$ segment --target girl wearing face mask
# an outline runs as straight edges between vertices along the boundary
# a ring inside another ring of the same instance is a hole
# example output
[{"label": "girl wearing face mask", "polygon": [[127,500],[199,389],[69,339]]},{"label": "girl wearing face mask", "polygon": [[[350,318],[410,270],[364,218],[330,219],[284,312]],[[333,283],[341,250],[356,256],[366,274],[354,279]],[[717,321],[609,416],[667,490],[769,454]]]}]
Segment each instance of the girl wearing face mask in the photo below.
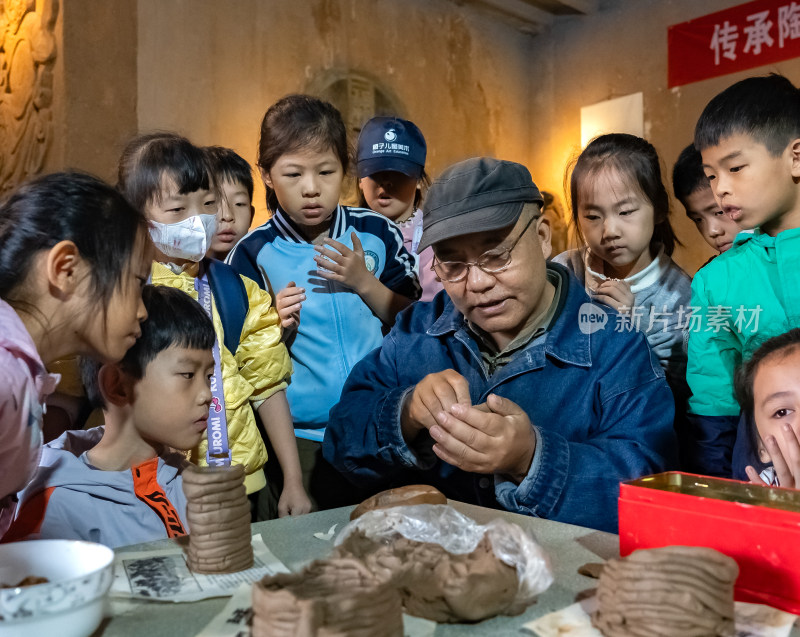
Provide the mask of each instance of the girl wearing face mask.
[{"label": "girl wearing face mask", "polygon": [[[268,294],[246,277],[241,277],[248,306],[237,347],[232,352],[227,346],[219,307],[233,305],[245,295],[234,286],[217,285],[226,292],[226,299],[217,299],[213,294],[214,279],[229,267],[205,257],[217,228],[218,194],[205,153],[184,138],[169,132],[137,137],[128,144],[120,160],[118,188],[149,219],[156,258],[152,270],[152,284],[179,288],[201,303],[212,317],[217,337],[215,348],[215,386],[221,388],[212,401],[209,425],[210,448],[206,438],[192,454],[192,460],[199,464],[243,464],[247,475],[245,483],[249,494],[262,489],[266,483],[262,468],[267,459],[266,449],[255,420],[253,409],[257,410],[281,467],[284,480],[278,511],[279,515],[298,515],[310,511],[311,505],[303,487],[291,416],[285,393],[291,371],[291,361],[282,340],[279,319]],[[241,297],[228,299],[228,293]]]}]

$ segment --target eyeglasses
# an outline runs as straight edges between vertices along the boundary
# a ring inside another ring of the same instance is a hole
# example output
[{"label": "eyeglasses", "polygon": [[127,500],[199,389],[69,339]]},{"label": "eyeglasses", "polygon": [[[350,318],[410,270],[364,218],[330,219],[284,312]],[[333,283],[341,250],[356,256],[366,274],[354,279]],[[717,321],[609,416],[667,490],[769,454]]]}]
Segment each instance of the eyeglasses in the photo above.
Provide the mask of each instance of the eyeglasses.
[{"label": "eyeglasses", "polygon": [[486,273],[491,274],[496,274],[505,270],[511,265],[512,252],[531,224],[543,215],[536,215],[530,219],[514,242],[509,247],[500,249],[496,248],[485,252],[475,261],[468,262],[454,261],[439,261],[435,256],[431,268],[442,282],[459,282],[468,276],[470,267],[476,266]]}]

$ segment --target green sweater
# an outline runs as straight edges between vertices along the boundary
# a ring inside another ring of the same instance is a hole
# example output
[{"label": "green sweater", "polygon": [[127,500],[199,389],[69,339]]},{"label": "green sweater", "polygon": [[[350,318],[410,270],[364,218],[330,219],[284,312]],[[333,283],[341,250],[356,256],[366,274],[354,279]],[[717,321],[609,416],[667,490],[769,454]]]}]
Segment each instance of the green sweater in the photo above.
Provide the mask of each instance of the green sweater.
[{"label": "green sweater", "polygon": [[800,325],[800,227],[784,231],[773,237],[756,230],[738,234],[732,248],[719,256],[698,271],[692,282],[692,317],[687,326],[689,334],[687,380],[693,395],[689,402],[690,413],[704,416],[738,416],[740,409],[735,397],[733,379],[737,367],[745,360],[767,339]]}]

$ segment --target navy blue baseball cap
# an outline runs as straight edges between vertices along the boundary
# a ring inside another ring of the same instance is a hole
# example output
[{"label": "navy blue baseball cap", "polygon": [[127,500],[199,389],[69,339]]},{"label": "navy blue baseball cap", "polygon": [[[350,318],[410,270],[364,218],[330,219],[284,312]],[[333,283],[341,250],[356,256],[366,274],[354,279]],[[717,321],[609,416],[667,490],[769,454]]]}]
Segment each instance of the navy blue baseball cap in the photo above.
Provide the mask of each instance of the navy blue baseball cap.
[{"label": "navy blue baseball cap", "polygon": [[357,146],[357,168],[359,179],[383,171],[395,171],[417,179],[422,176],[426,159],[427,149],[425,140],[419,128],[412,122],[394,117],[374,117],[365,124],[360,133]]}]

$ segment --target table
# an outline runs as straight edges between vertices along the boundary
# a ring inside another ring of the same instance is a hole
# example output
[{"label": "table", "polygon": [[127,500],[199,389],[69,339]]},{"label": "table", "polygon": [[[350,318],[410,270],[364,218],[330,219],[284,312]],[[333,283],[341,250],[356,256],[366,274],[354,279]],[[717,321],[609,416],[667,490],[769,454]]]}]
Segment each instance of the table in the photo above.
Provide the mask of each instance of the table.
[{"label": "table", "polygon": [[[435,637],[462,635],[521,636],[520,628],[524,623],[573,603],[578,593],[596,587],[596,580],[577,574],[577,568],[588,562],[598,562],[619,556],[618,536],[581,527],[450,501],[454,508],[481,523],[500,517],[531,530],[551,558],[555,581],[524,614],[514,617],[497,617],[474,625],[438,625]],[[136,602],[128,612],[106,619],[93,637],[195,637],[225,606],[228,598],[218,598],[192,603],[172,604],[168,603]],[[260,533],[267,546],[290,570],[295,571],[311,560],[328,556],[334,540],[326,541],[315,538],[313,533],[325,533],[336,523],[338,532],[349,520],[350,506],[293,518],[287,518],[252,524],[253,534]],[[125,551],[167,548],[171,540],[161,540],[155,542],[126,547]],[[800,630],[794,628],[791,636],[800,637]]]}]

